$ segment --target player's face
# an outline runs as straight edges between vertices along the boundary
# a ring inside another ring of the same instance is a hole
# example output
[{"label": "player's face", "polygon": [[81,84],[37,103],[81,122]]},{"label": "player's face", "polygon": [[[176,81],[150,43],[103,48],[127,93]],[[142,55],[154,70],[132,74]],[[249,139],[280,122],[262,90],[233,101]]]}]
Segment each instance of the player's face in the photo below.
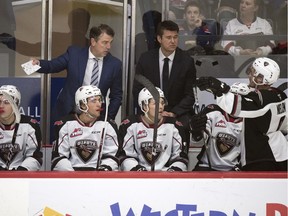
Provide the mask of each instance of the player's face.
[{"label": "player's face", "polygon": [[[154,99],[150,99],[149,102],[148,106],[149,110],[148,113],[147,113],[150,119],[154,119],[155,115],[155,111],[156,105]],[[162,98],[160,98],[159,103],[159,109],[158,118],[159,120],[162,119],[162,112],[164,111],[165,103],[164,99]]]},{"label": "player's face", "polygon": [[191,26],[196,26],[198,19],[199,21],[200,12],[199,8],[194,6],[189,6],[187,9],[185,15],[184,13],[184,18],[185,18],[188,25]]},{"label": "player's face", "polygon": [[255,73],[256,73],[255,68],[254,70],[254,66],[253,68],[252,66],[248,68],[246,72],[248,76],[249,80],[249,86],[255,88],[257,84],[261,85],[263,82],[264,77],[262,76],[264,75],[260,74],[257,77]]},{"label": "player's face", "polygon": [[178,33],[179,32],[175,31],[164,30],[162,36],[157,35],[157,39],[161,46],[161,49],[164,55],[168,56],[169,55],[175,51],[178,45]]},{"label": "player's face", "polygon": [[100,115],[102,103],[102,98],[99,96],[94,96],[96,97],[91,97],[87,99],[88,112],[94,116],[97,117],[101,116]]},{"label": "player's face", "polygon": [[6,100],[2,94],[0,97],[0,121],[2,122],[6,122],[10,120],[10,118],[14,118],[12,106],[11,105],[7,99]]},{"label": "player's face", "polygon": [[104,57],[108,54],[110,49],[111,49],[111,45],[113,40],[113,37],[105,33],[102,33],[97,40],[94,38],[91,39],[91,51],[94,55],[96,57]]},{"label": "player's face", "polygon": [[255,4],[255,0],[241,0],[240,5],[240,9],[239,7],[240,12],[242,15],[251,14],[255,14],[258,9],[258,6]]}]

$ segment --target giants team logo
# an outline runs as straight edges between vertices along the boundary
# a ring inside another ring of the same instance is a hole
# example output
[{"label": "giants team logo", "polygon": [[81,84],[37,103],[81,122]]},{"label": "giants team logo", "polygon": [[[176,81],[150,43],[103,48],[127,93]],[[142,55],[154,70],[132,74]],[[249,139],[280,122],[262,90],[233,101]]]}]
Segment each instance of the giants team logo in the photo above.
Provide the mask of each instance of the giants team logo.
[{"label": "giants team logo", "polygon": [[20,145],[15,143],[13,146],[12,143],[7,143],[3,144],[0,144],[0,157],[2,161],[4,161],[8,167],[12,160],[13,161],[17,154],[20,150]]},{"label": "giants team logo", "polygon": [[139,139],[147,137],[147,132],[145,130],[142,130],[138,131],[136,138],[137,136],[137,139]]},{"label": "giants team logo", "polygon": [[75,128],[74,130],[70,135],[71,138],[82,135],[83,133],[82,129],[80,128]]},{"label": "giants team logo", "polygon": [[95,153],[98,148],[97,143],[95,140],[80,140],[78,141],[77,141],[75,146],[76,150],[76,151],[78,155],[84,163],[85,163],[91,159]]},{"label": "giants team logo", "polygon": [[167,145],[166,145],[163,150],[161,143],[156,143],[155,146],[155,148],[153,148],[153,142],[145,142],[141,143],[141,151],[143,156],[147,162],[147,163],[151,165],[153,161],[156,162],[160,156],[162,152],[163,152],[167,149]]},{"label": "giants team logo", "polygon": [[216,146],[217,150],[221,157],[226,155],[227,154],[237,145],[237,141],[236,137],[233,136],[229,134],[222,133],[218,133],[216,139]]}]

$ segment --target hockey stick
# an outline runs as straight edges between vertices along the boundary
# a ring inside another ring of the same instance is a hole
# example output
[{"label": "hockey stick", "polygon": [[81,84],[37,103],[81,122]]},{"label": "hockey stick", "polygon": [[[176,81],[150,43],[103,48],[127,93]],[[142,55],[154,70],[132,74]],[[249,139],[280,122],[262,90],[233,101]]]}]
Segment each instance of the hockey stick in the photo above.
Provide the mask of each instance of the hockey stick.
[{"label": "hockey stick", "polygon": [[[208,153],[209,148],[209,144],[208,144],[211,137],[211,135],[207,130],[203,130],[202,132],[203,140],[206,151],[207,158],[208,162],[209,168],[212,169],[210,157]],[[194,83],[193,88],[193,92],[195,101],[194,105],[195,103],[195,114],[199,114],[200,113],[200,109],[198,96],[197,91],[197,87]],[[204,134],[205,132],[208,136],[207,142],[206,140],[205,142],[205,137]]]},{"label": "hockey stick", "polygon": [[153,144],[151,152],[152,157],[151,166],[151,171],[154,171],[155,169],[155,161],[156,149],[157,136],[158,122],[159,106],[160,96],[158,91],[150,80],[149,80],[145,77],[143,75],[137,74],[135,76],[135,80],[137,81],[145,87],[146,87],[153,97],[155,102],[155,112],[154,119],[153,138]]},{"label": "hockey stick", "polygon": [[105,111],[104,126],[102,130],[100,142],[99,146],[99,150],[98,154],[96,170],[98,169],[101,161],[101,156],[104,143],[104,141],[106,133],[107,124],[108,112],[108,97],[110,92],[108,89],[105,99],[105,104],[106,102],[105,106],[105,108],[106,106]]}]

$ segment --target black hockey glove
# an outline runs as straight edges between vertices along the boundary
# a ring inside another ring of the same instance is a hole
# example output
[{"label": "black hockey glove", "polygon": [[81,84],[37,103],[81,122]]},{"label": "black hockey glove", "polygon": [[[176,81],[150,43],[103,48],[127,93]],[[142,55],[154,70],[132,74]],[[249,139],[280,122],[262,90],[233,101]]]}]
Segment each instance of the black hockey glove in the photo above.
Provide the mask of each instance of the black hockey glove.
[{"label": "black hockey glove", "polygon": [[168,168],[167,170],[168,172],[172,172],[179,171],[177,172],[182,171],[182,169],[178,167],[174,166],[172,166]]},{"label": "black hockey glove", "polygon": [[193,139],[196,141],[200,141],[203,137],[202,132],[203,131],[207,128],[206,127],[207,118],[206,114],[203,114],[199,113],[201,114],[196,114],[192,116],[189,122],[189,124]]},{"label": "black hockey glove", "polygon": [[206,90],[212,92],[215,96],[219,97],[226,93],[230,90],[230,86],[229,86],[225,83],[213,77],[201,77],[195,81],[197,86],[201,91]]},{"label": "black hockey glove", "polygon": [[138,165],[134,167],[129,171],[140,171],[138,172],[143,171],[147,171],[147,170],[144,166]]},{"label": "black hockey glove", "polygon": [[112,168],[110,166],[106,165],[100,165],[97,169],[97,171],[112,171]]},{"label": "black hockey glove", "polygon": [[28,169],[22,166],[18,166],[16,170],[19,171],[28,171]]}]

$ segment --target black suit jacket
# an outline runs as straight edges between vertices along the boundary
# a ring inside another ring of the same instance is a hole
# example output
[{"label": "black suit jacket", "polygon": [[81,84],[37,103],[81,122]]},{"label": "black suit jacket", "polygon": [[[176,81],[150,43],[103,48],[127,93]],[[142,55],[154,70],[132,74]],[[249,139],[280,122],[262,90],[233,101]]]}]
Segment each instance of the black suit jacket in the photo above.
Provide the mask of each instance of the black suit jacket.
[{"label": "black suit jacket", "polygon": [[[193,113],[193,106],[195,101],[193,91],[193,85],[196,79],[196,69],[194,63],[194,59],[191,57],[184,51],[178,48],[177,47],[169,78],[168,95],[164,95],[168,101],[168,106],[165,107],[165,110],[175,113],[178,116],[184,115],[188,113]],[[160,87],[160,79],[159,56],[159,49],[153,49],[142,54],[136,66],[136,73],[144,75],[148,79],[157,87]],[[133,92],[134,100],[138,101],[138,95],[143,87],[140,83],[135,80],[133,87]]]}]

